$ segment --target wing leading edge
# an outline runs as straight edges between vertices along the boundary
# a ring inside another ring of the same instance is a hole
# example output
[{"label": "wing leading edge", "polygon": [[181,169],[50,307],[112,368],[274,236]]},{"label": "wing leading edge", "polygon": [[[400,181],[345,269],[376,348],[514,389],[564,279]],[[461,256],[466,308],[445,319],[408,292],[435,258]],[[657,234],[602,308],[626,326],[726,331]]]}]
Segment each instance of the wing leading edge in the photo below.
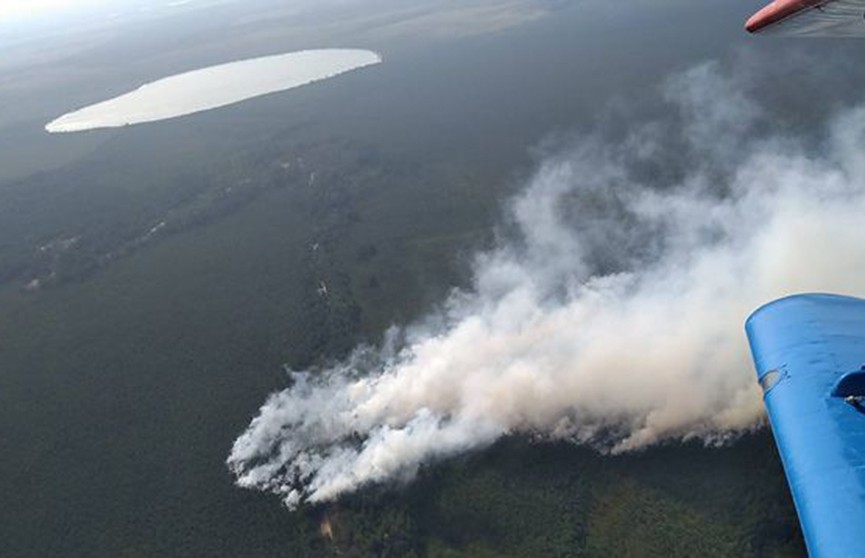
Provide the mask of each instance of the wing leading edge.
[{"label": "wing leading edge", "polygon": [[775,0],[758,12],[748,20],[745,27],[751,33],[772,34],[811,37],[865,37],[865,0]]},{"label": "wing leading edge", "polygon": [[812,557],[852,557],[865,555],[865,405],[865,300],[832,295],[798,295],[773,302],[757,310],[747,321],[746,328],[759,380],[764,390],[764,400],[800,520],[809,552]]}]

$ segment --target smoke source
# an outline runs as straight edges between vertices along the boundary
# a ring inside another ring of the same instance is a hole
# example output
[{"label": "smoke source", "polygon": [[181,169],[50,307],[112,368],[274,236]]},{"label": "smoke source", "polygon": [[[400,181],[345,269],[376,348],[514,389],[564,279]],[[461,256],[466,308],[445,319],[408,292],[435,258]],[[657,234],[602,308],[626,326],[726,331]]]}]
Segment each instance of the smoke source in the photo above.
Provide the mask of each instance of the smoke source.
[{"label": "smoke source", "polygon": [[772,298],[799,291],[840,291],[855,294],[865,290],[865,235],[860,231],[865,202],[865,110],[850,110],[825,125],[820,147],[808,149],[793,139],[760,135],[768,120],[762,109],[742,94],[737,80],[710,63],[675,77],[662,90],[672,111],[668,118],[632,129],[623,140],[585,138],[542,163],[523,193],[508,206],[509,233],[495,250],[476,256],[473,289],[455,293],[426,324],[392,331],[382,349],[359,348],[352,357],[331,369],[294,374],[292,387],[270,396],[232,450],[227,462],[240,486],[275,492],[292,508],[304,502],[326,502],[370,483],[411,479],[420,466],[440,458],[483,447],[510,433],[588,444],[609,452],[637,450],[662,441],[697,439],[716,444],[762,423],[762,405],[749,360],[742,324],[750,311]]}]

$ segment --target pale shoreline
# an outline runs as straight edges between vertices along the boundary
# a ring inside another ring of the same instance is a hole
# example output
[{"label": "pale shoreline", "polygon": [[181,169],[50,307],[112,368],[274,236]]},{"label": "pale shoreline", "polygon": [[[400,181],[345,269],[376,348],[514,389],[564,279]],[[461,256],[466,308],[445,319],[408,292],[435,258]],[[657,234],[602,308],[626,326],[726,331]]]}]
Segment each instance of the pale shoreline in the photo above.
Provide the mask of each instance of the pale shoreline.
[{"label": "pale shoreline", "polygon": [[50,133],[66,133],[107,128],[116,128],[171,119],[231,105],[257,97],[287,90],[331,78],[350,71],[381,63],[383,58],[374,51],[353,49],[323,49],[301,51],[238,61],[204,68],[167,77],[148,83],[120,96],[70,112],[45,125],[45,130]]}]

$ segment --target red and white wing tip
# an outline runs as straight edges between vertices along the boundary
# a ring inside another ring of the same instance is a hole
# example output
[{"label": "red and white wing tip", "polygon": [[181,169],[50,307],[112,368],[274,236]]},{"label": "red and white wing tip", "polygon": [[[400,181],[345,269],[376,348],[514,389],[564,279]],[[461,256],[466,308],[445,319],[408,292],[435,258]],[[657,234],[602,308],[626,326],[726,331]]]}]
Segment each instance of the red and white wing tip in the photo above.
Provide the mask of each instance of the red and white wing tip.
[{"label": "red and white wing tip", "polygon": [[771,4],[767,5],[746,21],[745,28],[749,33],[757,33],[800,12],[817,6],[826,3],[826,0],[774,0]]}]

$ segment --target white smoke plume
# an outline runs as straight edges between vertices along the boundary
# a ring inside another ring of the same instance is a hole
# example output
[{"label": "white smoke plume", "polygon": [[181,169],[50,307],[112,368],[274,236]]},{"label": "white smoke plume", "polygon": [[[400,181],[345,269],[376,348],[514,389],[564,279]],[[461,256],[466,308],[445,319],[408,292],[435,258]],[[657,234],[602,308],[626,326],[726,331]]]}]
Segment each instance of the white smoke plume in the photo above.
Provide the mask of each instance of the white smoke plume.
[{"label": "white smoke plume", "polygon": [[630,131],[623,140],[584,139],[542,164],[526,188],[508,207],[509,232],[498,248],[476,257],[473,288],[454,293],[432,320],[392,332],[382,349],[359,349],[352,358],[328,370],[295,374],[292,387],[270,396],[231,451],[228,463],[239,485],[278,493],[289,507],[331,500],[370,483],[410,479],[426,462],[486,446],[508,433],[584,443],[612,452],[635,450],[663,441],[698,439],[714,444],[762,424],[762,406],[743,332],[743,321],[754,308],[775,297],[801,291],[865,292],[865,109],[849,110],[825,125],[819,147],[761,132],[772,124],[763,110],[742,93],[738,81],[710,63],[670,79],[662,90],[675,115]]}]

